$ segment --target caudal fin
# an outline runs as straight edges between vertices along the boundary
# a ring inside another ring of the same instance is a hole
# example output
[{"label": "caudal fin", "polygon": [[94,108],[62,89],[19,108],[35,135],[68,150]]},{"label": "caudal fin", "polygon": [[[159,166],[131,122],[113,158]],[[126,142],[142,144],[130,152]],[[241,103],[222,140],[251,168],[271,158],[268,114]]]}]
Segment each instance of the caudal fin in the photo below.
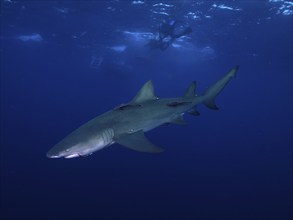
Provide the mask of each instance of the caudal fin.
[{"label": "caudal fin", "polygon": [[240,66],[238,65],[232,69],[225,75],[219,80],[207,89],[203,96],[203,102],[207,107],[211,109],[218,110],[218,108],[215,103],[215,99],[217,95],[221,92],[230,80],[235,77],[236,73],[238,70]]}]

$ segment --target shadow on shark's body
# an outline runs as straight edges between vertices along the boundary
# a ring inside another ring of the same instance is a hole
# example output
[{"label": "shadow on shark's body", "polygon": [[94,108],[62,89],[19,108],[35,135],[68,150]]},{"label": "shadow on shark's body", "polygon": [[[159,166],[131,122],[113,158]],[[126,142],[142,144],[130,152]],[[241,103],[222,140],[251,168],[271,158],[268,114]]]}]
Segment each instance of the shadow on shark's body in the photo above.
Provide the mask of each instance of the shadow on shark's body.
[{"label": "shadow on shark's body", "polygon": [[182,97],[172,98],[160,99],[155,95],[152,81],[146,82],[131,102],[119,106],[89,121],[71,133],[57,144],[47,153],[47,157],[52,158],[71,158],[90,155],[94,152],[116,143],[136,151],[152,153],[158,153],[163,151],[163,149],[152,144],[144,135],[144,133],[161,125],[169,123],[180,124],[186,124],[183,118],[184,113],[189,113],[192,115],[200,115],[195,108],[200,102],[212,109],[218,109],[215,103],[215,98],[224,88],[227,84],[235,75],[239,68],[237,65],[219,80],[206,90],[204,94],[200,96],[195,93],[196,84],[193,82]]}]

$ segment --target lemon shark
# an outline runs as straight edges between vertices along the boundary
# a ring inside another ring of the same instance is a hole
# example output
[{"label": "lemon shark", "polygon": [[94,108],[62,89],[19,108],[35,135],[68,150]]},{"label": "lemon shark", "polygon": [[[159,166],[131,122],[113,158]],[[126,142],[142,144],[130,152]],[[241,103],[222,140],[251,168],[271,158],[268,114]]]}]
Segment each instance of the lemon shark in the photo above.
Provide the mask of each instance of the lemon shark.
[{"label": "lemon shark", "polygon": [[215,103],[215,98],[224,88],[231,79],[235,76],[240,66],[236,66],[211,86],[201,95],[195,94],[196,83],[192,82],[183,96],[174,98],[159,98],[155,95],[154,88],[152,81],[146,82],[133,99],[128,104],[122,104],[115,108],[89,121],[78,128],[58,143],[47,153],[47,157],[52,158],[72,158],[91,155],[94,152],[100,150],[113,144],[117,143],[130,149],[142,152],[157,153],[164,151],[164,149],[154,145],[145,137],[144,133],[161,125],[168,124],[186,124],[183,118],[184,113],[188,113],[192,115],[199,115],[199,112],[195,109],[198,104],[202,103],[211,109],[218,109]]}]

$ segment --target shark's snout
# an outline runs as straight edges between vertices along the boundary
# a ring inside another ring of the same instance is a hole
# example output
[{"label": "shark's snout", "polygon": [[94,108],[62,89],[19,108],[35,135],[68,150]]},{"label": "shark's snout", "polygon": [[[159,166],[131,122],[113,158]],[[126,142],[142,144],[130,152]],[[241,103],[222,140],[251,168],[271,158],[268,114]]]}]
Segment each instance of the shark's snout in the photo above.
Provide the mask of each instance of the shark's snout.
[{"label": "shark's snout", "polygon": [[57,158],[62,157],[60,155],[55,153],[51,150],[47,152],[46,156],[49,158]]}]

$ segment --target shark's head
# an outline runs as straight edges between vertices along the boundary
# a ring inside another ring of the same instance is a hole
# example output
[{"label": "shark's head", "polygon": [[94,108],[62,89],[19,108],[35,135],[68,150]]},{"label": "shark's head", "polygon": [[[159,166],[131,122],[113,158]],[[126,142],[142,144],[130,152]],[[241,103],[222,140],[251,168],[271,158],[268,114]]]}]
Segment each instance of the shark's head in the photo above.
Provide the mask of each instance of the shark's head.
[{"label": "shark's head", "polygon": [[91,135],[80,134],[76,134],[76,132],[74,132],[61,141],[48,151],[47,156],[47,157],[52,158],[73,158],[81,156],[87,156],[98,150],[99,150],[113,143],[113,140],[112,140],[114,133],[112,129],[106,129],[104,131],[93,136]]}]

